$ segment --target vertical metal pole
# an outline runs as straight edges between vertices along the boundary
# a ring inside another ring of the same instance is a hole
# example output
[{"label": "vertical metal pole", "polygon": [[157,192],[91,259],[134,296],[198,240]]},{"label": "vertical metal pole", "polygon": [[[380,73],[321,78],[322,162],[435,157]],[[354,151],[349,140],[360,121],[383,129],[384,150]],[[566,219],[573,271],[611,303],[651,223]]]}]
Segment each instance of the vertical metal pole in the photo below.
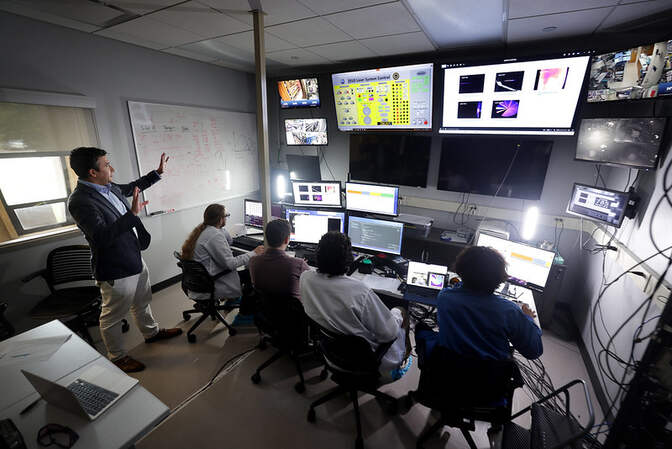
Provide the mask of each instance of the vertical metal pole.
[{"label": "vertical metal pole", "polygon": [[268,135],[268,114],[266,80],[265,52],[264,43],[264,25],[263,12],[259,9],[252,10],[254,22],[255,62],[256,72],[256,90],[257,112],[257,130],[259,171],[262,207],[264,225],[268,222],[271,216],[270,169]]}]

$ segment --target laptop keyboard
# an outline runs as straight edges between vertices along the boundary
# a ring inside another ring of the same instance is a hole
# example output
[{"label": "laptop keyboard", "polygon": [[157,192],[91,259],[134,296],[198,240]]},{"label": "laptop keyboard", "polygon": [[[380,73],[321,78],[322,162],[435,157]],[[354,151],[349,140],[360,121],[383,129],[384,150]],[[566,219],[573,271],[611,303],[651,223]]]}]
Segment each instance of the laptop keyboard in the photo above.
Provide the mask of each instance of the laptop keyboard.
[{"label": "laptop keyboard", "polygon": [[78,378],[67,387],[77,398],[88,415],[95,416],[97,414],[118,396],[118,394]]}]

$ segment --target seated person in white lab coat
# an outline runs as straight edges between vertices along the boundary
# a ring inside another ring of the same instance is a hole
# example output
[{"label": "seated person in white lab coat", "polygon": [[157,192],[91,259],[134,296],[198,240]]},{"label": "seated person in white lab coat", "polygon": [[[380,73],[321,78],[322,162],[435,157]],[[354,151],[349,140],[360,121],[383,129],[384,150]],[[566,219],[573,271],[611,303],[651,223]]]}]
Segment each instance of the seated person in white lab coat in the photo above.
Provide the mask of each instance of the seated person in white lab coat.
[{"label": "seated person in white lab coat", "polygon": [[[193,260],[202,263],[210,275],[214,276],[228,269],[232,271],[215,280],[215,296],[216,300],[238,298],[241,294],[241,284],[236,268],[246,266],[251,257],[264,253],[264,248],[262,244],[250,252],[234,257],[231,249],[232,237],[224,227],[228,216],[224,206],[219,204],[212,204],[205,208],[203,222],[194,229],[182,246],[182,257],[189,260]],[[209,299],[209,294],[190,293],[191,299]]]},{"label": "seated person in white lab coat", "polygon": [[345,275],[353,260],[350,238],[335,230],[322,235],[317,250],[317,271],[305,271],[300,277],[300,290],[305,312],[310,318],[328,330],[338,333],[363,337],[375,351],[380,344],[394,341],[389,349],[383,356],[380,367],[381,381],[387,383],[401,378],[411,366],[413,358],[409,356],[411,346],[408,342],[408,326],[404,318],[405,312],[398,308],[389,310],[375,293],[361,281]]}]

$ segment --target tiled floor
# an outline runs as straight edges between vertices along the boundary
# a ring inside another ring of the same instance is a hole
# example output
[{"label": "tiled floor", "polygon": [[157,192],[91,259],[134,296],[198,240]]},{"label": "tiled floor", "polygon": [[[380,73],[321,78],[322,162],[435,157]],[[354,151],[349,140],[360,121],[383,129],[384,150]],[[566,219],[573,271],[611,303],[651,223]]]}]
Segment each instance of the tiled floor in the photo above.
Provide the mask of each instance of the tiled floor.
[{"label": "tiled floor", "polygon": [[[317,423],[306,423],[305,415],[310,402],[335,385],[329,380],[318,382],[319,367],[315,367],[307,373],[307,390],[302,396],[294,392],[295,374],[292,363],[282,359],[264,371],[262,384],[254,385],[248,380],[255,368],[271,354],[267,351],[255,351],[246,360],[172,415],[138,444],[137,448],[179,448],[183,447],[214,448],[229,447],[248,448],[336,448],[351,447],[354,443],[354,421],[352,408],[345,399],[336,400],[317,409]],[[361,395],[360,402],[366,447],[386,449],[414,447],[417,436],[435,419],[427,408],[417,404],[405,415],[388,417],[370,395]],[[588,380],[588,375],[576,344],[563,340],[546,331],[543,336],[544,353],[541,359],[553,383],[557,387],[577,378]],[[191,306],[177,284],[155,294],[152,305],[155,316],[164,328],[181,323],[181,311]],[[456,429],[445,428],[442,437],[435,437],[426,444],[426,448],[468,448],[466,442]],[[383,388],[387,393],[398,397],[417,387],[419,372],[415,366],[404,378]],[[199,332],[199,341],[195,344],[207,344],[208,332],[215,333],[219,345],[223,343],[221,324],[216,326],[211,324]],[[487,424],[479,422],[473,436],[479,448],[489,447],[486,435]],[[519,388],[514,399],[514,412],[530,404],[529,392]],[[131,321],[131,329],[124,340],[129,349],[143,342],[142,337]],[[583,400],[575,399],[572,406],[574,412],[583,423],[588,411]],[[589,384],[597,424],[602,418],[596,399]],[[184,337],[183,344],[188,345]]]}]

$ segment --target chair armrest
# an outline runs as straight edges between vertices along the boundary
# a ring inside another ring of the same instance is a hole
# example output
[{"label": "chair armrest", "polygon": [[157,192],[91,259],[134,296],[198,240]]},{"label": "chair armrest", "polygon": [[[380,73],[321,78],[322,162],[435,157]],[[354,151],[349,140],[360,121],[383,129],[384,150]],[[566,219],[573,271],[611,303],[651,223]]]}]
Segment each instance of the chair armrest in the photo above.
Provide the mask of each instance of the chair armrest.
[{"label": "chair armrest", "polygon": [[30,281],[39,276],[44,277],[46,276],[46,269],[43,269],[32,273],[25,277],[21,279],[21,283],[26,283]]}]

